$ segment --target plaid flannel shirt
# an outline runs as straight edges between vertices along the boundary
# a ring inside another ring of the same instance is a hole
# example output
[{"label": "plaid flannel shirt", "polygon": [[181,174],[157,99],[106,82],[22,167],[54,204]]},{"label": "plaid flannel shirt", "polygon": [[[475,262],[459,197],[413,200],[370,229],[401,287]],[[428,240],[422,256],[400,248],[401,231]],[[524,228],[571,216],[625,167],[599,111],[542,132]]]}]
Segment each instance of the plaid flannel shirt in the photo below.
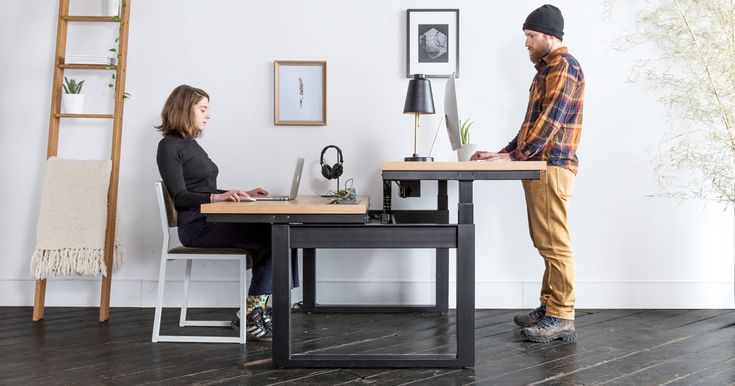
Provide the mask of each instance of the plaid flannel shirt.
[{"label": "plaid flannel shirt", "polygon": [[525,118],[517,135],[501,152],[508,152],[512,160],[544,160],[550,165],[566,168],[577,174],[578,160],[576,153],[582,131],[583,100],[585,84],[583,72],[577,60],[569,54],[566,47],[562,47],[547,55],[536,65],[537,73],[534,78],[530,90],[529,101]]}]

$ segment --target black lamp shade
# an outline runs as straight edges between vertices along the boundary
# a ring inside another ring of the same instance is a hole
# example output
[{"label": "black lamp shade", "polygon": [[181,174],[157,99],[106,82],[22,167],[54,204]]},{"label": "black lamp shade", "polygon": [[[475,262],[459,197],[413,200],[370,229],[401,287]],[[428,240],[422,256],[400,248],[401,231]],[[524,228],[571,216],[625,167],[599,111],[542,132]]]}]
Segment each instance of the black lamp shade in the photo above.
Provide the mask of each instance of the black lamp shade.
[{"label": "black lamp shade", "polygon": [[413,79],[409,81],[408,88],[403,111],[405,113],[411,113],[434,114],[435,112],[432,90],[430,81],[422,74],[416,74]]}]

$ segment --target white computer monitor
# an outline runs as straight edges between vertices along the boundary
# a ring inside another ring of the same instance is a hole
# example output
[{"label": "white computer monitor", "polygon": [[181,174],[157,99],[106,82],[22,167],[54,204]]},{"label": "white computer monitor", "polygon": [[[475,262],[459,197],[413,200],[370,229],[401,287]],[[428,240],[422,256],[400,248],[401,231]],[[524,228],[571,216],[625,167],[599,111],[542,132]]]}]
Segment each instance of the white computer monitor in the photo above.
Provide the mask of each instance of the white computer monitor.
[{"label": "white computer monitor", "polygon": [[456,92],[455,75],[453,72],[447,81],[445,89],[444,104],[445,122],[450,143],[453,150],[457,150],[461,147],[460,124],[458,110],[458,104]]}]

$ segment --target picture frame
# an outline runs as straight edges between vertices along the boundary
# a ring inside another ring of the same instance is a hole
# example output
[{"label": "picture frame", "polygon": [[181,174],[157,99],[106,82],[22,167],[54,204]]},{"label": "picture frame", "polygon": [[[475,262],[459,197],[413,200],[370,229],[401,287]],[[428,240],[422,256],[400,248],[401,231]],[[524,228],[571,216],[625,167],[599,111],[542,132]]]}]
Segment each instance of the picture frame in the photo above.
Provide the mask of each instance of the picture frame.
[{"label": "picture frame", "polygon": [[407,9],[406,51],[406,78],[412,78],[416,74],[423,74],[428,78],[449,78],[453,72],[458,79],[460,73],[459,60],[459,34],[460,30],[459,9]]},{"label": "picture frame", "polygon": [[311,126],[322,126],[327,124],[327,66],[326,61],[298,61],[276,60],[274,64],[274,125]]}]

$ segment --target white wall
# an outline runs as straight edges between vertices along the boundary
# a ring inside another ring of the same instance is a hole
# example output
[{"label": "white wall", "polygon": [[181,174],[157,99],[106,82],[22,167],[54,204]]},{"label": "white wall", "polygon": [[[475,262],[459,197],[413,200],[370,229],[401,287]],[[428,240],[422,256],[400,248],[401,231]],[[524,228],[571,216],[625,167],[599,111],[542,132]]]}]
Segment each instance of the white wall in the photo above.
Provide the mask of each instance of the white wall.
[{"label": "white wall", "polygon": [[[121,233],[130,261],[113,275],[112,306],[151,306],[154,301],[161,238],[152,183],[159,178],[154,156],[159,136],[154,130],[164,99],[176,85],[187,82],[210,92],[212,120],[200,142],[220,168],[219,185],[225,187],[285,189],[294,156],[307,157],[303,193],[322,193],[333,186],[319,176],[318,155],[325,144],[338,144],[345,152],[345,176],[354,178],[358,192],[371,195],[371,208],[381,206],[380,160],[399,160],[411,152],[413,117],[401,113],[407,82],[405,75],[405,10],[409,8],[461,8],[461,77],[458,81],[461,115],[475,120],[472,136],[484,149],[497,150],[513,137],[523,117],[528,87],[534,72],[523,46],[521,23],[539,1],[504,2],[466,1],[395,1],[372,4],[334,0],[269,2],[165,0],[132,1],[127,86],[132,97],[125,105],[119,208]],[[577,260],[578,308],[647,307],[733,307],[733,211],[720,206],[694,201],[680,202],[660,197],[650,158],[669,121],[644,84],[625,82],[634,59],[655,55],[651,48],[620,53],[612,48],[614,37],[632,28],[636,1],[620,1],[610,19],[605,19],[600,2],[557,1],[566,18],[566,44],[583,65],[587,78],[584,133],[579,152],[581,165],[571,209],[570,222]],[[28,269],[34,244],[46,143],[57,7],[57,1],[6,0],[0,16],[0,112],[0,162],[2,173],[0,235],[0,305],[31,305],[34,285]],[[524,203],[519,182],[476,182],[477,302],[478,308],[535,307],[543,267],[528,238]],[[432,302],[432,253],[425,251],[378,251],[322,251],[318,269],[320,302]],[[273,60],[326,60],[328,64],[328,126],[322,127],[273,126]],[[63,122],[60,155],[69,158],[106,158],[110,141],[106,122]],[[234,306],[236,275],[228,265],[211,265],[198,270],[196,288],[203,290],[194,303]],[[48,282],[47,305],[98,305],[98,279],[67,279]],[[104,53],[113,40],[113,28],[84,25],[72,30],[68,53]],[[70,74],[88,79],[86,93],[90,111],[111,112],[107,75],[77,71]],[[431,207],[436,185],[424,184],[422,198],[396,201],[395,208]],[[439,121],[439,114],[423,120],[419,147],[427,150]],[[443,132],[438,139],[436,159],[449,161],[453,156]],[[76,0],[73,10],[79,13],[101,10],[101,1]],[[436,105],[442,106],[444,80],[432,80]],[[450,209],[456,204],[455,184],[450,183]],[[170,291],[170,302],[178,298],[178,291]],[[172,279],[172,290],[181,283]]]}]

